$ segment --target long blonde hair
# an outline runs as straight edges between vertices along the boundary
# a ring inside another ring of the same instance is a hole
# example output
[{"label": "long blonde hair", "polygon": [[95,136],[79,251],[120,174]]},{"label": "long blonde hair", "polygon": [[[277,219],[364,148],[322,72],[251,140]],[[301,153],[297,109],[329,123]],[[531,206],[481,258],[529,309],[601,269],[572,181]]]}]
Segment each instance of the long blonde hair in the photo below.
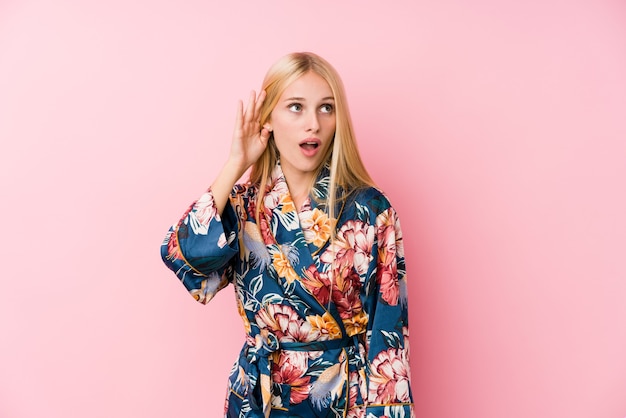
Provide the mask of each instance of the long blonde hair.
[{"label": "long blonde hair", "polygon": [[[262,89],[266,91],[266,97],[260,111],[260,121],[261,127],[270,120],[271,114],[283,92],[294,80],[311,71],[322,77],[329,85],[334,96],[336,120],[336,128],[333,143],[319,168],[315,179],[330,157],[330,179],[326,204],[330,218],[334,217],[338,186],[347,192],[374,184],[361,159],[355,139],[343,84],[337,72],[326,60],[311,52],[295,52],[283,57],[270,67],[263,81]],[[257,198],[257,219],[272,171],[278,159],[278,152],[272,136],[267,147],[261,156],[252,167],[249,178],[250,182],[259,184],[259,192]]]}]

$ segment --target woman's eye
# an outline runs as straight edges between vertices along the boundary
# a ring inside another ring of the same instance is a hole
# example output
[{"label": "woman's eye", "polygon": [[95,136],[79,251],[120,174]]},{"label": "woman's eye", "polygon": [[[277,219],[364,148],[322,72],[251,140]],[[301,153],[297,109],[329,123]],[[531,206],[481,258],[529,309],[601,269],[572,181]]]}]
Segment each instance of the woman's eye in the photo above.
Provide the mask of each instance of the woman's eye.
[{"label": "woman's eye", "polygon": [[320,107],[320,111],[323,113],[332,113],[333,111],[333,106],[329,104],[325,104]]},{"label": "woman's eye", "polygon": [[293,103],[288,106],[288,109],[293,112],[299,112],[302,110],[302,106],[298,103]]}]

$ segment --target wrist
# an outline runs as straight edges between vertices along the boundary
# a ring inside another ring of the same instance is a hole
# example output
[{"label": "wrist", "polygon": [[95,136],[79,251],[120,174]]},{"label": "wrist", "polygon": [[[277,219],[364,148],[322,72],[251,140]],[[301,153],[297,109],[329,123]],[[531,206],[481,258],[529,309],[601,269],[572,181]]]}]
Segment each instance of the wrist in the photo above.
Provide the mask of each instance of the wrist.
[{"label": "wrist", "polygon": [[251,165],[239,160],[235,159],[228,159],[224,165],[223,169],[228,175],[230,177],[237,180],[246,172]]}]

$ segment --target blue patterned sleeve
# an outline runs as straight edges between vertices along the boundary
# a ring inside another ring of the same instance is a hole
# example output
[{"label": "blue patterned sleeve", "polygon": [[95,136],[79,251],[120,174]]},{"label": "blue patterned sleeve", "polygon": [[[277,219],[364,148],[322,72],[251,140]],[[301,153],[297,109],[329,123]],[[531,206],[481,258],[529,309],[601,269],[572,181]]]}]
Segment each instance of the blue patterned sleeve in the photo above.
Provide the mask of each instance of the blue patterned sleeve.
[{"label": "blue patterned sleeve", "polygon": [[170,228],[161,246],[161,256],[166,266],[172,270],[195,299],[200,302],[206,304],[223,288],[232,280],[233,271],[231,261],[239,251],[238,238],[238,221],[232,206],[228,201],[221,217],[217,212],[212,192],[209,190],[190,206],[178,223]]},{"label": "blue patterned sleeve", "polygon": [[376,307],[371,322],[367,362],[368,400],[367,417],[398,416],[413,417],[413,401],[410,384],[407,292],[403,242],[399,220],[394,209],[390,206],[376,217],[376,225],[376,281]]}]

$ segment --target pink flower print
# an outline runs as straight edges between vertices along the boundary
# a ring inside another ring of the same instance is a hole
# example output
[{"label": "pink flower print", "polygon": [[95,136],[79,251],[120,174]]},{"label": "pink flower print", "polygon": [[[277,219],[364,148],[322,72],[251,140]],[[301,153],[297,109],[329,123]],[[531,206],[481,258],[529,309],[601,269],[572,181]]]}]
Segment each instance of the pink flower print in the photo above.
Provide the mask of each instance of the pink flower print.
[{"label": "pink flower print", "polygon": [[379,229],[390,228],[394,229],[395,224],[396,220],[395,212],[390,208],[388,208],[377,216],[376,223]]},{"label": "pink flower print", "polygon": [[359,220],[348,220],[338,231],[334,241],[321,256],[321,260],[325,263],[344,266],[354,266],[355,270],[361,275],[366,275],[370,262],[373,258],[371,252],[375,235],[374,227],[366,224]]},{"label": "pink flower print", "polygon": [[378,267],[377,274],[377,278],[382,299],[388,304],[395,307],[399,301],[400,291],[395,263],[391,266],[382,265]]},{"label": "pink flower print", "polygon": [[275,242],[275,239],[269,227],[269,225],[267,219],[263,215],[259,221],[259,222],[261,233],[262,238],[264,243],[267,245],[271,244]]},{"label": "pink flower print", "polygon": [[306,352],[282,351],[281,350],[278,361],[273,364],[272,376],[273,382],[280,384],[286,384],[291,386],[290,399],[290,404],[298,404],[308,398],[310,377],[305,375],[308,367],[308,356]]},{"label": "pink flower print", "polygon": [[227,244],[228,243],[226,237],[224,233],[221,233],[218,238],[218,240],[217,244],[219,248],[224,248]]},{"label": "pink flower print", "polygon": [[396,218],[395,230],[396,252],[397,256],[401,258],[404,258],[404,247],[403,242],[402,231],[400,227],[400,223],[398,218]]},{"label": "pink flower print", "polygon": [[213,197],[213,195],[210,191],[205,193],[198,199],[189,215],[189,225],[195,234],[204,235],[208,234],[208,225],[213,218],[219,219]]},{"label": "pink flower print", "polygon": [[[403,336],[404,342],[404,354],[408,359],[409,357],[410,350],[409,337],[409,331],[408,326],[404,326],[402,329]],[[407,366],[409,365],[407,362]]]},{"label": "pink flower print", "polygon": [[284,178],[280,177],[271,185],[271,189],[267,191],[263,198],[263,203],[264,207],[270,211],[276,208],[279,204],[285,195],[289,194],[288,186]]},{"label": "pink flower print", "polygon": [[167,244],[168,254],[167,258],[170,260],[179,260],[183,259],[179,249],[178,240],[177,236],[176,231],[172,231],[168,233],[167,238]]},{"label": "pink flower print", "polygon": [[357,403],[357,398],[360,391],[359,387],[360,383],[358,372],[354,371],[349,373],[349,396],[348,400],[349,400],[348,406],[355,406]]},{"label": "pink flower print", "polygon": [[299,317],[298,313],[291,307],[287,305],[269,304],[259,311],[256,315],[256,322],[261,329],[266,329],[274,334],[280,342],[308,342],[313,341],[319,338],[320,332],[312,327],[310,323]]},{"label": "pink flower print", "polygon": [[389,208],[378,216],[377,220],[378,232],[378,240],[384,244],[378,244],[390,248],[393,246],[398,257],[404,258],[404,252],[402,232],[399,219],[396,213],[393,209]]},{"label": "pink flower print", "polygon": [[384,265],[388,266],[395,262],[397,249],[396,244],[396,233],[393,214],[388,210],[387,210],[377,218],[377,229],[378,251],[378,255],[380,262]]},{"label": "pink flower print", "polygon": [[361,285],[359,275],[351,268],[343,268],[333,282],[333,300],[342,319],[350,318],[362,311],[362,304],[360,298],[360,293]]},{"label": "pink flower print", "polygon": [[346,418],[364,418],[366,417],[365,413],[365,407],[360,406],[358,407],[354,407],[349,409],[347,413]]},{"label": "pink flower print", "polygon": [[304,273],[304,277],[301,278],[301,282],[309,292],[313,294],[318,301],[323,305],[328,305],[330,294],[330,282],[327,276],[327,274],[319,272],[313,264]]},{"label": "pink flower print", "polygon": [[377,404],[384,404],[402,402],[410,402],[409,379],[409,372],[408,363],[404,349],[389,348],[388,350],[380,352],[374,359],[370,366],[371,373],[370,377],[369,394],[369,402]]}]

